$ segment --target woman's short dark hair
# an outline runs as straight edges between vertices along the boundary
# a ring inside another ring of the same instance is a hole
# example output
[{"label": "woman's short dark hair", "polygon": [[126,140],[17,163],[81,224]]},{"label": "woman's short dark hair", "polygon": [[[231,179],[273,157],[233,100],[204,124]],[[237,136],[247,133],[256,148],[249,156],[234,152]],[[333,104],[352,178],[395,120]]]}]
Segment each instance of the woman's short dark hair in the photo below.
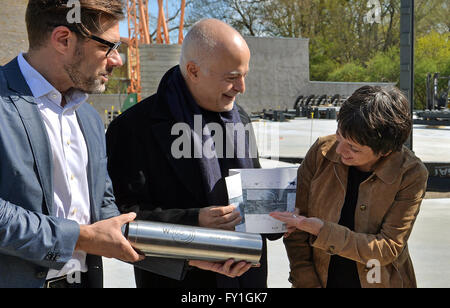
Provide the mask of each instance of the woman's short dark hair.
[{"label": "woman's short dark hair", "polygon": [[76,23],[70,24],[67,17],[75,6],[68,6],[69,0],[29,0],[26,12],[26,24],[30,49],[36,49],[42,46],[46,42],[49,37],[49,33],[53,30],[55,26],[66,25],[72,29],[76,28],[77,33],[86,37],[92,34],[100,34],[107,29],[101,29],[101,20],[121,21],[124,17],[124,4],[122,0],[77,0],[80,10],[80,23]]},{"label": "woman's short dark hair", "polygon": [[365,86],[355,91],[343,104],[339,111],[337,119],[339,132],[344,138],[352,140],[361,145],[369,146],[375,154],[385,154],[391,151],[395,152],[400,151],[410,134],[412,125],[409,103],[405,95],[397,87],[383,88],[376,86]]}]

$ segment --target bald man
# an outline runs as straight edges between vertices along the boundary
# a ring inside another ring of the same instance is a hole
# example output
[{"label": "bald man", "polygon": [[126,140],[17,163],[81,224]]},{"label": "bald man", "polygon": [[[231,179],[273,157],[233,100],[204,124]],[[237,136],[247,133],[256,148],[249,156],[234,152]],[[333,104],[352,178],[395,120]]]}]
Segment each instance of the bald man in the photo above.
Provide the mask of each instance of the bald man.
[{"label": "bald man", "polygon": [[[243,220],[235,207],[229,204],[225,181],[230,168],[260,168],[254,136],[249,117],[235,102],[236,98],[245,91],[245,79],[249,71],[250,51],[243,37],[229,25],[214,19],[206,19],[198,22],[190,29],[183,42],[180,64],[170,69],[163,77],[156,93],[128,110],[111,123],[107,132],[108,166],[119,208],[124,212],[136,212],[139,219],[232,230]],[[238,265],[240,277],[233,278],[196,268],[188,271],[184,279],[180,281],[157,275],[135,267],[135,279],[138,287],[205,287],[267,287],[266,241],[260,267],[248,270],[248,265]]]}]

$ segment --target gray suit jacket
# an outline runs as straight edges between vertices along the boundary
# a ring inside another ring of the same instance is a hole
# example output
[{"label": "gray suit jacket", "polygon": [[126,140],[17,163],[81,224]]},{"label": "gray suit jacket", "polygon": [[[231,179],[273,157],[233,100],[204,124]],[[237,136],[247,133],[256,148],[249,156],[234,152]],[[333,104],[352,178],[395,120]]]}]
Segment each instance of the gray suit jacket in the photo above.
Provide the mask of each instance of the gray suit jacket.
[{"label": "gray suit jacket", "polygon": [[[0,287],[43,287],[49,268],[60,269],[70,260],[80,232],[79,225],[73,221],[54,217],[53,204],[52,153],[42,118],[29,88],[19,68],[17,58],[0,68]],[[88,104],[83,104],[76,112],[80,126],[87,144],[89,161],[88,166],[88,178],[92,223],[119,215],[114,199],[111,181],[107,172],[107,162],[103,124],[97,112]],[[147,262],[148,270],[157,272],[170,268],[173,272],[165,274],[172,276],[180,276],[184,269],[184,261],[179,261],[155,259],[154,262]],[[88,255],[89,281],[92,287],[102,287],[102,266],[100,257]]]}]

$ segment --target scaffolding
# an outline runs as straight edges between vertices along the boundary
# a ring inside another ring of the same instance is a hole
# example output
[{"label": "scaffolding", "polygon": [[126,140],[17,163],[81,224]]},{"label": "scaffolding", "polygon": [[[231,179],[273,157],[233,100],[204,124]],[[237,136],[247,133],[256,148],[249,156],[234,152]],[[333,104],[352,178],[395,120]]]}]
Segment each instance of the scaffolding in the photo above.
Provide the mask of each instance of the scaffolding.
[{"label": "scaffolding", "polygon": [[[128,53],[128,69],[130,81],[130,84],[128,88],[128,93],[136,93],[138,101],[140,101],[141,87],[140,65],[139,46],[143,44],[170,44],[169,32],[167,22],[166,14],[164,11],[164,0],[156,0],[158,5],[158,17],[155,42],[154,42],[150,33],[149,18],[149,0],[127,0],[127,7],[128,29],[129,36]],[[186,5],[185,0],[181,0],[179,35],[178,38],[178,44],[182,44],[183,40],[184,14]],[[165,0],[167,5],[169,0]]]}]

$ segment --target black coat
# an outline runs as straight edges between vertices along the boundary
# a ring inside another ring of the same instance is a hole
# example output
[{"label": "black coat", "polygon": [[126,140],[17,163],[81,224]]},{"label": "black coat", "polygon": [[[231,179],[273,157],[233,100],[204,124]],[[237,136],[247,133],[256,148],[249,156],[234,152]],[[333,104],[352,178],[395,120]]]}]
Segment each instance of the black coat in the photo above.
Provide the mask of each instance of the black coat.
[{"label": "black coat", "polygon": [[[117,204],[122,212],[135,211],[138,219],[190,225],[198,225],[198,218],[199,208],[207,206],[197,164],[194,159],[183,158],[175,159],[171,154],[171,145],[178,136],[171,135],[171,130],[175,122],[169,111],[167,100],[170,95],[161,92],[168,90],[160,86],[158,92],[129,109],[112,122],[107,132],[108,171],[112,180]],[[137,269],[135,269],[137,286],[180,287],[210,287],[214,286],[235,287],[267,287],[267,267],[266,244],[264,239],[264,249],[260,268],[253,268],[241,277],[234,279],[216,279],[215,273],[192,269],[187,274],[183,281],[178,281]],[[241,120],[244,125],[250,122],[250,118],[242,108],[238,106]],[[254,158],[253,165],[260,168],[259,160]]]}]

